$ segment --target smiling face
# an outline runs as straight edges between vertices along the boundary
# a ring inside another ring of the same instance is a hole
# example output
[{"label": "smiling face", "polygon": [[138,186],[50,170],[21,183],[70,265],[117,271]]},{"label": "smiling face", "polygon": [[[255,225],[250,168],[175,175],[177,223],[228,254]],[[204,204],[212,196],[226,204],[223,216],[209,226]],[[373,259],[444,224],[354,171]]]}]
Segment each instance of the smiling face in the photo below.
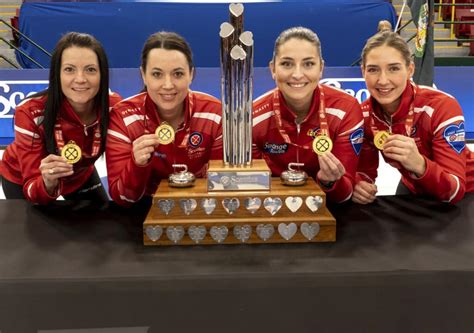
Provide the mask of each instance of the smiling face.
[{"label": "smiling face", "polygon": [[383,111],[390,115],[396,112],[400,103],[402,95],[406,87],[408,81],[414,73],[414,64],[410,63],[408,66],[400,51],[387,45],[383,45],[372,49],[367,53],[364,66],[362,68],[362,72],[368,89],[371,95],[380,105]]},{"label": "smiling face", "polygon": [[142,78],[146,88],[147,92],[157,107],[161,117],[166,119],[171,118],[183,112],[184,101],[188,93],[189,87],[192,81],[194,71],[189,69],[189,64],[186,57],[182,52],[175,50],[170,50],[159,48],[154,48],[148,53],[145,72],[141,67]]},{"label": "smiling face", "polygon": [[94,99],[98,92],[100,87],[100,82],[101,78],[98,58],[95,52],[88,48],[72,46],[64,50],[61,57],[61,65],[60,74],[61,88],[64,95],[80,118],[88,117],[88,113],[93,112]]},{"label": "smiling face", "polygon": [[284,97],[286,102],[294,111],[299,112],[299,111],[308,112],[312,99],[313,93],[317,86],[321,77],[324,66],[317,49],[315,45],[306,40],[297,38],[291,38],[279,46],[275,59],[270,64],[270,69],[277,86]]}]

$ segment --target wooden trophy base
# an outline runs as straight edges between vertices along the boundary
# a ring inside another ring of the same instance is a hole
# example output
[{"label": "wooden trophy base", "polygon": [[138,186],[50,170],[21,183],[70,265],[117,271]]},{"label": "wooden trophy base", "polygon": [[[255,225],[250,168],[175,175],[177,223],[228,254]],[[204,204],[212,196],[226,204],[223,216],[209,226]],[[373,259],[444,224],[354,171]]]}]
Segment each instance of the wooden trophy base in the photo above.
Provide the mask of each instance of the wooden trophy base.
[{"label": "wooden trophy base", "polygon": [[162,182],[154,196],[152,206],[143,225],[144,245],[207,245],[216,244],[265,243],[333,242],[336,240],[336,221],[326,207],[326,195],[310,177],[306,185],[296,187],[282,185],[279,178],[271,178],[271,191],[226,191],[208,192],[207,179],[197,179],[194,188],[169,188],[167,181]]}]

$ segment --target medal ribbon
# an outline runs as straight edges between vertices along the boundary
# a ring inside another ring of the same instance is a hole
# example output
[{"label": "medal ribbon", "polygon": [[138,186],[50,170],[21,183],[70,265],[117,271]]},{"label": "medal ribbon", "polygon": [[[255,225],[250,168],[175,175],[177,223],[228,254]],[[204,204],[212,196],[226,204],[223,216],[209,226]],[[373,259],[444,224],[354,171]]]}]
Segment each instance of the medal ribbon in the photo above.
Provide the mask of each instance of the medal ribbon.
[{"label": "medal ribbon", "polygon": [[[311,147],[299,145],[295,143],[293,143],[283,127],[283,125],[280,107],[279,94],[279,90],[275,89],[273,96],[273,101],[275,117],[279,131],[284,141],[289,144],[306,149],[312,149]],[[320,97],[320,103],[318,112],[319,114],[320,125],[321,135],[329,136],[328,125],[325,110],[325,98],[322,85],[318,85]]]},{"label": "medal ribbon", "polygon": [[[414,118],[414,102],[417,90],[415,85],[411,83],[411,84],[413,88],[413,97],[411,102],[410,102],[408,114],[405,120],[405,124],[406,136],[410,136],[412,130]],[[372,133],[374,137],[379,131],[377,127],[375,125],[374,118],[370,116]],[[391,132],[392,123],[390,126],[390,135],[392,131]]]},{"label": "medal ribbon", "polygon": [[[185,111],[186,114],[187,112],[189,121],[191,120],[194,103],[193,100],[193,95],[191,91],[189,91],[188,96],[188,107]],[[188,125],[186,129],[186,136],[185,134],[181,143],[180,143],[178,147],[181,148],[185,148],[190,135],[190,129]],[[186,117],[185,115],[185,119],[186,121]]]},{"label": "medal ribbon", "polygon": [[[94,157],[98,155],[100,150],[101,142],[100,125],[98,121],[94,128],[93,141],[92,151],[90,155],[86,153],[85,153],[84,149],[81,149],[85,157],[88,158]],[[62,129],[61,119],[58,119],[58,121],[55,125],[54,135],[56,140],[57,146],[60,151],[64,146],[65,144],[63,136]]]}]

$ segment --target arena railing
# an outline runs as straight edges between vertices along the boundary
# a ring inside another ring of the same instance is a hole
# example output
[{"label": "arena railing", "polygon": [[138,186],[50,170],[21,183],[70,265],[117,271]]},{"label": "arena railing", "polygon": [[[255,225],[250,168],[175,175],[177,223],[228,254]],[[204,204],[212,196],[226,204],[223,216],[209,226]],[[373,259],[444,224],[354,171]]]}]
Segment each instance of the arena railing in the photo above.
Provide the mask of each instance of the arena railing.
[{"label": "arena railing", "polygon": [[[2,19],[0,19],[0,23],[3,23],[19,35],[25,40],[27,41],[44,53],[50,57],[51,57],[51,53],[50,53],[42,47],[27,36],[13,26]],[[40,68],[44,68],[44,66],[43,66],[27,54],[22,50],[6,39],[2,37],[0,37],[0,41],[4,42],[5,43],[15,50],[23,55],[37,66]],[[2,55],[0,57],[16,68],[18,68],[18,66],[14,65],[12,60]]]}]

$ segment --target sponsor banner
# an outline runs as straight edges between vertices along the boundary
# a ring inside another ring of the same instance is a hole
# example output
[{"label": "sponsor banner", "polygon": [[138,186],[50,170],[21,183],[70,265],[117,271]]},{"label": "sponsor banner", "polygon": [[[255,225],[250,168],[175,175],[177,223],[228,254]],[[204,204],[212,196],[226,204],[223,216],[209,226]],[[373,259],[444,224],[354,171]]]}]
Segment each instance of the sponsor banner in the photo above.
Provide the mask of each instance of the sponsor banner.
[{"label": "sponsor banner", "polygon": [[[21,70],[0,70],[0,145],[6,145],[14,139],[13,118],[16,105],[24,98],[36,92],[46,89],[48,85],[48,70],[34,70],[25,69]],[[472,92],[474,88],[474,67],[436,67],[435,72],[435,85],[440,89],[456,97],[464,111],[466,139],[474,139],[474,96]],[[328,67],[324,69],[322,83],[341,89],[357,98],[359,102],[365,100],[369,95],[358,67]],[[110,77],[110,88],[125,98],[136,94],[143,89],[143,83],[138,69],[112,69]],[[204,92],[219,98],[220,94],[220,68],[197,68],[191,89]],[[254,68],[254,98],[258,97],[275,86],[268,68]]]}]

